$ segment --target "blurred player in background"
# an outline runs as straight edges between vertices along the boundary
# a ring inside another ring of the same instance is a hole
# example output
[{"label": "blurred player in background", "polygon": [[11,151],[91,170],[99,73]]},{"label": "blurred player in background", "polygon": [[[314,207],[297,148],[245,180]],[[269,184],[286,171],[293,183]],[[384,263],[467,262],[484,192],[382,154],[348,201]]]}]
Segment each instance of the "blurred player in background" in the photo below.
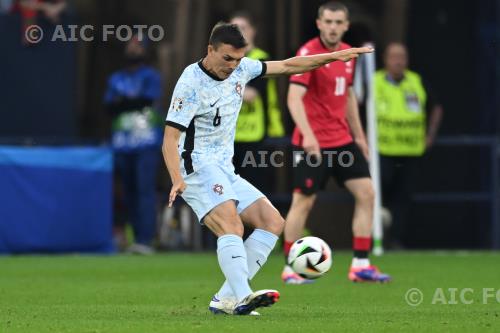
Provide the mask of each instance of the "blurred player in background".
[{"label": "blurred player in background", "polygon": [[[260,156],[258,152],[265,149],[264,140],[268,138],[284,137],[284,130],[278,100],[276,80],[272,78],[264,78],[260,77],[248,82],[243,95],[243,103],[238,118],[235,139],[235,150],[233,160],[235,167],[235,172],[249,181],[267,195],[274,190],[273,173],[275,168],[261,168],[257,170],[255,166],[244,164],[248,161],[247,154],[251,154],[257,160]],[[269,60],[269,54],[263,50],[255,46],[255,38],[257,31],[252,17],[246,12],[235,12],[230,19],[230,23],[235,24],[239,27],[248,44],[245,56],[251,59],[263,61]]]},{"label": "blurred player in background", "polygon": [[[314,204],[317,191],[324,189],[328,179],[333,176],[339,184],[353,194],[355,201],[354,213],[352,222],[354,255],[348,276],[350,280],[357,282],[372,281],[385,282],[390,280],[389,276],[380,272],[367,258],[371,247],[372,222],[374,199],[374,192],[367,162],[368,156],[368,146],[360,121],[357,102],[352,86],[355,64],[353,60],[348,62],[337,62],[329,64],[308,73],[291,76],[288,97],[288,105],[296,126],[292,140],[297,165],[294,169],[294,191],[291,207],[287,216],[284,233],[284,251],[286,259],[294,241],[302,237],[305,224],[310,211]],[[340,2],[328,2],[319,8],[316,22],[320,35],[309,41],[299,49],[298,54],[302,56],[348,49],[350,46],[342,42],[342,38],[349,26],[349,10]],[[281,276],[284,282],[290,284],[301,284],[313,282],[299,276],[286,264]],[[317,167],[312,166],[301,152],[320,160],[321,164]],[[339,156],[347,156],[352,156],[352,162],[348,167],[338,162]],[[334,154],[334,158],[327,157],[329,151]]]},{"label": "blurred player in background", "polygon": [[124,69],[113,73],[109,80],[105,98],[106,105],[113,118],[112,129],[112,144],[115,154],[115,167],[122,182],[124,191],[124,201],[134,233],[134,243],[128,248],[128,252],[139,254],[149,254],[153,253],[152,243],[156,233],[156,178],[160,157],[160,148],[162,136],[162,122],[154,107],[161,96],[161,80],[159,72],[152,67],[146,64],[146,41],[141,41],[135,36],[126,44],[125,53],[127,65]]},{"label": "blurred player in background", "polygon": [[381,171],[382,197],[384,204],[392,212],[392,224],[388,239],[390,248],[402,248],[402,243],[405,236],[405,227],[409,218],[412,192],[417,174],[419,157],[423,156],[426,150],[432,146],[438,131],[444,111],[418,73],[408,70],[408,53],[406,47],[400,43],[389,43],[384,53],[384,69],[377,71],[374,79],[376,115],[377,119],[378,147],[380,155]]},{"label": "blurred player in background", "polygon": [[[256,308],[274,304],[280,296],[277,290],[261,290],[253,292],[248,284],[266,261],[283,229],[284,220],[266,197],[246,180],[235,174],[232,162],[236,124],[246,84],[251,80],[264,75],[293,74],[303,73],[337,60],[347,61],[371,50],[367,48],[352,49],[303,57],[296,57],[281,61],[269,61],[263,62],[246,58],[247,43],[237,25],[220,23],[212,30],[206,56],[198,62],[187,66],[176,84],[166,122],[163,147],[164,157],[172,182],[169,205],[171,206],[177,195],[181,195],[194,211],[200,222],[207,226],[217,237],[217,254],[219,265],[227,281],[210,301],[209,308],[211,312],[242,315],[252,314]],[[243,223],[255,229],[243,243]]]}]

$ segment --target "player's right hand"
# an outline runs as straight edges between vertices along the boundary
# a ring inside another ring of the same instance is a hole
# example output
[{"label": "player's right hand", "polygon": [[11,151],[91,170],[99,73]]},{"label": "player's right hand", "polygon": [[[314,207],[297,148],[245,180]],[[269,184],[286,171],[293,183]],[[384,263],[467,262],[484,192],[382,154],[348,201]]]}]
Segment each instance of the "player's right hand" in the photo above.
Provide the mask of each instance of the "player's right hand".
[{"label": "player's right hand", "polygon": [[374,49],[370,47],[361,47],[357,48],[351,48],[333,52],[332,53],[335,57],[336,60],[338,60],[346,62],[356,58],[360,55],[366,53],[371,53],[375,50]]},{"label": "player's right hand", "polygon": [[303,148],[306,153],[314,156],[319,160],[321,160],[321,152],[320,148],[319,143],[314,135],[305,135],[303,139]]},{"label": "player's right hand", "polygon": [[177,195],[181,195],[185,190],[187,186],[182,178],[179,180],[174,181],[170,192],[169,199],[168,207],[170,208],[175,200],[177,196]]}]

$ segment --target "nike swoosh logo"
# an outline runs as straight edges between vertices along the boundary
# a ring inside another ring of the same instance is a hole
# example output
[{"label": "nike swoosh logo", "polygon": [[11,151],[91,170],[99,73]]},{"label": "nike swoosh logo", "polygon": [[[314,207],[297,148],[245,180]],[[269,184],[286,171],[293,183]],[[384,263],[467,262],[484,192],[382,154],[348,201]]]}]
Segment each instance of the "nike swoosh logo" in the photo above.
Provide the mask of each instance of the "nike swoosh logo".
[{"label": "nike swoosh logo", "polygon": [[233,259],[238,258],[244,258],[241,256],[232,256]]},{"label": "nike swoosh logo", "polygon": [[262,266],[259,261],[260,260],[256,260],[256,263],[260,266],[258,267],[262,267]]},{"label": "nike swoosh logo", "polygon": [[217,103],[220,99],[221,98],[217,99],[212,105],[210,102],[210,107],[212,107],[216,105],[214,104],[218,104]]}]

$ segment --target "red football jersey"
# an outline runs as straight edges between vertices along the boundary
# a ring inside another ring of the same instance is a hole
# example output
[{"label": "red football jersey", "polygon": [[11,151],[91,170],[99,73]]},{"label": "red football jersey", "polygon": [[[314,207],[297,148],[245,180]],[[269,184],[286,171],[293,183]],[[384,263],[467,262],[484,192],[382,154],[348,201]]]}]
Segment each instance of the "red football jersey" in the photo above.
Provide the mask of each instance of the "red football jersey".
[{"label": "red football jersey", "polygon": [[[336,61],[309,72],[302,74],[294,75],[290,77],[290,82],[307,87],[307,91],[303,98],[305,109],[309,123],[318,141],[321,148],[332,148],[344,145],[353,141],[347,121],[346,115],[349,87],[352,86],[355,68],[355,61],[352,60],[348,62]],[[304,44],[296,54],[303,56],[331,52],[324,45],[318,36]],[[303,138],[297,126],[296,126],[293,133],[292,142],[294,145],[301,146]],[[340,43],[338,50],[350,48],[348,44]]]}]

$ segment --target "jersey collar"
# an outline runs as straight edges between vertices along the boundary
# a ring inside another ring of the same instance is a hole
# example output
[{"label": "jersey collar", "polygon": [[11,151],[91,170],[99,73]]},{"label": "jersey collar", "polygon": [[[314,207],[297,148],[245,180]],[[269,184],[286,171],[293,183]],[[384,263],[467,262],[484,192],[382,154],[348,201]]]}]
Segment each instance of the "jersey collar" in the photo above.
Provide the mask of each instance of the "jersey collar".
[{"label": "jersey collar", "polygon": [[204,67],[203,62],[204,58],[202,58],[198,63],[199,66],[204,73],[214,80],[218,81],[222,81],[224,80],[220,78],[210,72]]}]

